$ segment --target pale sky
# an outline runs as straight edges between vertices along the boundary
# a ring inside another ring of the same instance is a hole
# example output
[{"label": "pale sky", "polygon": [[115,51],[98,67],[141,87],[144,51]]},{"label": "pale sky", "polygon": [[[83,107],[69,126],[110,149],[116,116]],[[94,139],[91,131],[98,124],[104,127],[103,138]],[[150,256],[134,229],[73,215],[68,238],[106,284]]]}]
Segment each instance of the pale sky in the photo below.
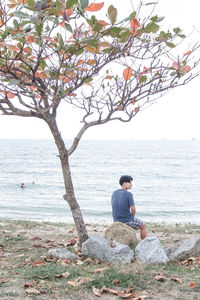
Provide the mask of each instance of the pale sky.
[{"label": "pale sky", "polygon": [[[90,129],[85,133],[84,138],[110,139],[114,138],[121,139],[159,139],[163,138],[168,139],[189,139],[193,138],[200,139],[200,77],[184,86],[174,89],[146,110],[142,111],[129,123],[113,122]],[[168,29],[168,28],[181,27],[186,35],[190,34],[194,29],[194,25],[198,31],[192,33],[188,39],[180,46],[181,53],[189,51],[189,42],[194,41],[199,42],[200,38],[200,21],[199,17],[200,5],[200,0],[159,0],[159,4],[154,14],[165,17],[163,24],[163,28]],[[6,116],[0,115],[0,138],[52,138],[50,132],[45,123],[38,119],[34,119]],[[74,108],[67,114],[61,113],[59,120],[60,130],[64,138],[72,138],[76,134],[79,127],[78,114]],[[119,15],[126,17],[132,11],[130,3],[130,0],[104,0],[105,6],[112,4],[119,9]],[[78,121],[69,128],[69,125],[72,119]],[[137,3],[137,0],[132,0],[133,4]],[[200,57],[200,50],[198,54]],[[153,1],[147,1],[145,3]]]}]

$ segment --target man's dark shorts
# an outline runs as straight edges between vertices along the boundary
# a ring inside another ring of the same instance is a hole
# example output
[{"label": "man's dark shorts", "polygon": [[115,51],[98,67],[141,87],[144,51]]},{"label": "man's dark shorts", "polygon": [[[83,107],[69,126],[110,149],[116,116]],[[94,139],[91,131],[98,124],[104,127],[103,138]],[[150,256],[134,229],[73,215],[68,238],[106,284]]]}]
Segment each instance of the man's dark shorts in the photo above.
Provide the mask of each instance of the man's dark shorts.
[{"label": "man's dark shorts", "polygon": [[134,228],[135,229],[141,228],[140,227],[143,223],[140,219],[133,217],[135,218],[131,221],[126,223],[128,225]]}]

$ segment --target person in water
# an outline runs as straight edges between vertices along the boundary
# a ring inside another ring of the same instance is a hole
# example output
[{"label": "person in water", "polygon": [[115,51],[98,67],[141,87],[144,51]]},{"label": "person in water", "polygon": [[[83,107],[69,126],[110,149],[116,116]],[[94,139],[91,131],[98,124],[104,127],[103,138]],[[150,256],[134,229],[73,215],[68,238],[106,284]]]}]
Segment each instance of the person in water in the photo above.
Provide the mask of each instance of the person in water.
[{"label": "person in water", "polygon": [[128,190],[132,188],[132,184],[133,178],[128,175],[124,175],[120,177],[119,184],[121,185],[121,189],[119,189],[113,192],[112,197],[111,203],[112,205],[112,209],[113,221],[116,222],[121,222],[126,224],[134,228],[135,229],[140,229],[140,236],[143,240],[146,236],[146,225],[139,219],[135,217],[136,211],[136,209],[132,193],[128,191]]},{"label": "person in water", "polygon": [[25,188],[25,184],[23,182],[21,185],[21,188]]}]

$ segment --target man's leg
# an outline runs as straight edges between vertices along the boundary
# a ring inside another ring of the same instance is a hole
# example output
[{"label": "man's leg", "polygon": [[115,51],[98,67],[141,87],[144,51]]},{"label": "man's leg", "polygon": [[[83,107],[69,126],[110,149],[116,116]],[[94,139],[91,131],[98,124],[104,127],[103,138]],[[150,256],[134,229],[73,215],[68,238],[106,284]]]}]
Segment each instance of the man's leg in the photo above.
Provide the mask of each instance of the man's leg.
[{"label": "man's leg", "polygon": [[143,224],[139,227],[140,231],[140,235],[141,239],[145,239],[147,235],[146,234],[146,224],[142,223]]}]

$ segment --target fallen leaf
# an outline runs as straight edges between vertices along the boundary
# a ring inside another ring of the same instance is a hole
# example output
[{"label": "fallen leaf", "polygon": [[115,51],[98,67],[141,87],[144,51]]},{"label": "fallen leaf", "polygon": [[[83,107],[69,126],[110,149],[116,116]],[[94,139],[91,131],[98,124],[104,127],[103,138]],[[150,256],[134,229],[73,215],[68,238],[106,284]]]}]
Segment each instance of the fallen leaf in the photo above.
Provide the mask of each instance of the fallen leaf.
[{"label": "fallen leaf", "polygon": [[2,278],[0,278],[0,283],[5,283],[9,281],[10,281],[10,279]]},{"label": "fallen leaf", "polygon": [[98,289],[94,287],[93,286],[92,290],[95,296],[100,297],[102,293],[101,290]]},{"label": "fallen leaf", "polygon": [[167,278],[163,275],[156,275],[154,278],[155,280],[163,282],[167,280]]},{"label": "fallen leaf", "polygon": [[195,282],[190,282],[189,287],[189,288],[194,289],[196,287],[196,283]]},{"label": "fallen leaf", "polygon": [[55,276],[58,278],[67,278],[71,275],[70,274],[69,272],[64,272],[66,273],[63,273]]},{"label": "fallen leaf", "polygon": [[106,267],[102,267],[104,268],[99,268],[94,270],[93,272],[95,273],[98,272],[102,272],[110,268]]},{"label": "fallen leaf", "polygon": [[82,278],[78,283],[77,285],[85,284],[85,283],[93,281],[93,279],[86,277],[87,278]]},{"label": "fallen leaf", "polygon": [[182,283],[182,280],[180,278],[176,277],[171,277],[171,280],[180,284]]},{"label": "fallen leaf", "polygon": [[29,240],[32,241],[41,240],[41,238],[39,237],[34,237]]},{"label": "fallen leaf", "polygon": [[116,279],[111,282],[115,285],[120,285],[120,282]]},{"label": "fallen leaf", "polygon": [[36,283],[36,281],[34,280],[32,281],[26,282],[24,283],[24,287],[31,287],[35,285]]},{"label": "fallen leaf", "polygon": [[40,291],[34,288],[29,288],[25,290],[27,294],[32,294],[39,295],[40,293]]},{"label": "fallen leaf", "polygon": [[68,281],[67,283],[72,286],[74,287],[77,286],[77,282],[75,281]]},{"label": "fallen leaf", "polygon": [[85,263],[84,262],[80,260],[78,260],[74,263],[77,265],[81,265]]},{"label": "fallen leaf", "polygon": [[88,262],[89,263],[94,263],[94,261],[90,258],[86,258],[84,261],[84,263]]}]

